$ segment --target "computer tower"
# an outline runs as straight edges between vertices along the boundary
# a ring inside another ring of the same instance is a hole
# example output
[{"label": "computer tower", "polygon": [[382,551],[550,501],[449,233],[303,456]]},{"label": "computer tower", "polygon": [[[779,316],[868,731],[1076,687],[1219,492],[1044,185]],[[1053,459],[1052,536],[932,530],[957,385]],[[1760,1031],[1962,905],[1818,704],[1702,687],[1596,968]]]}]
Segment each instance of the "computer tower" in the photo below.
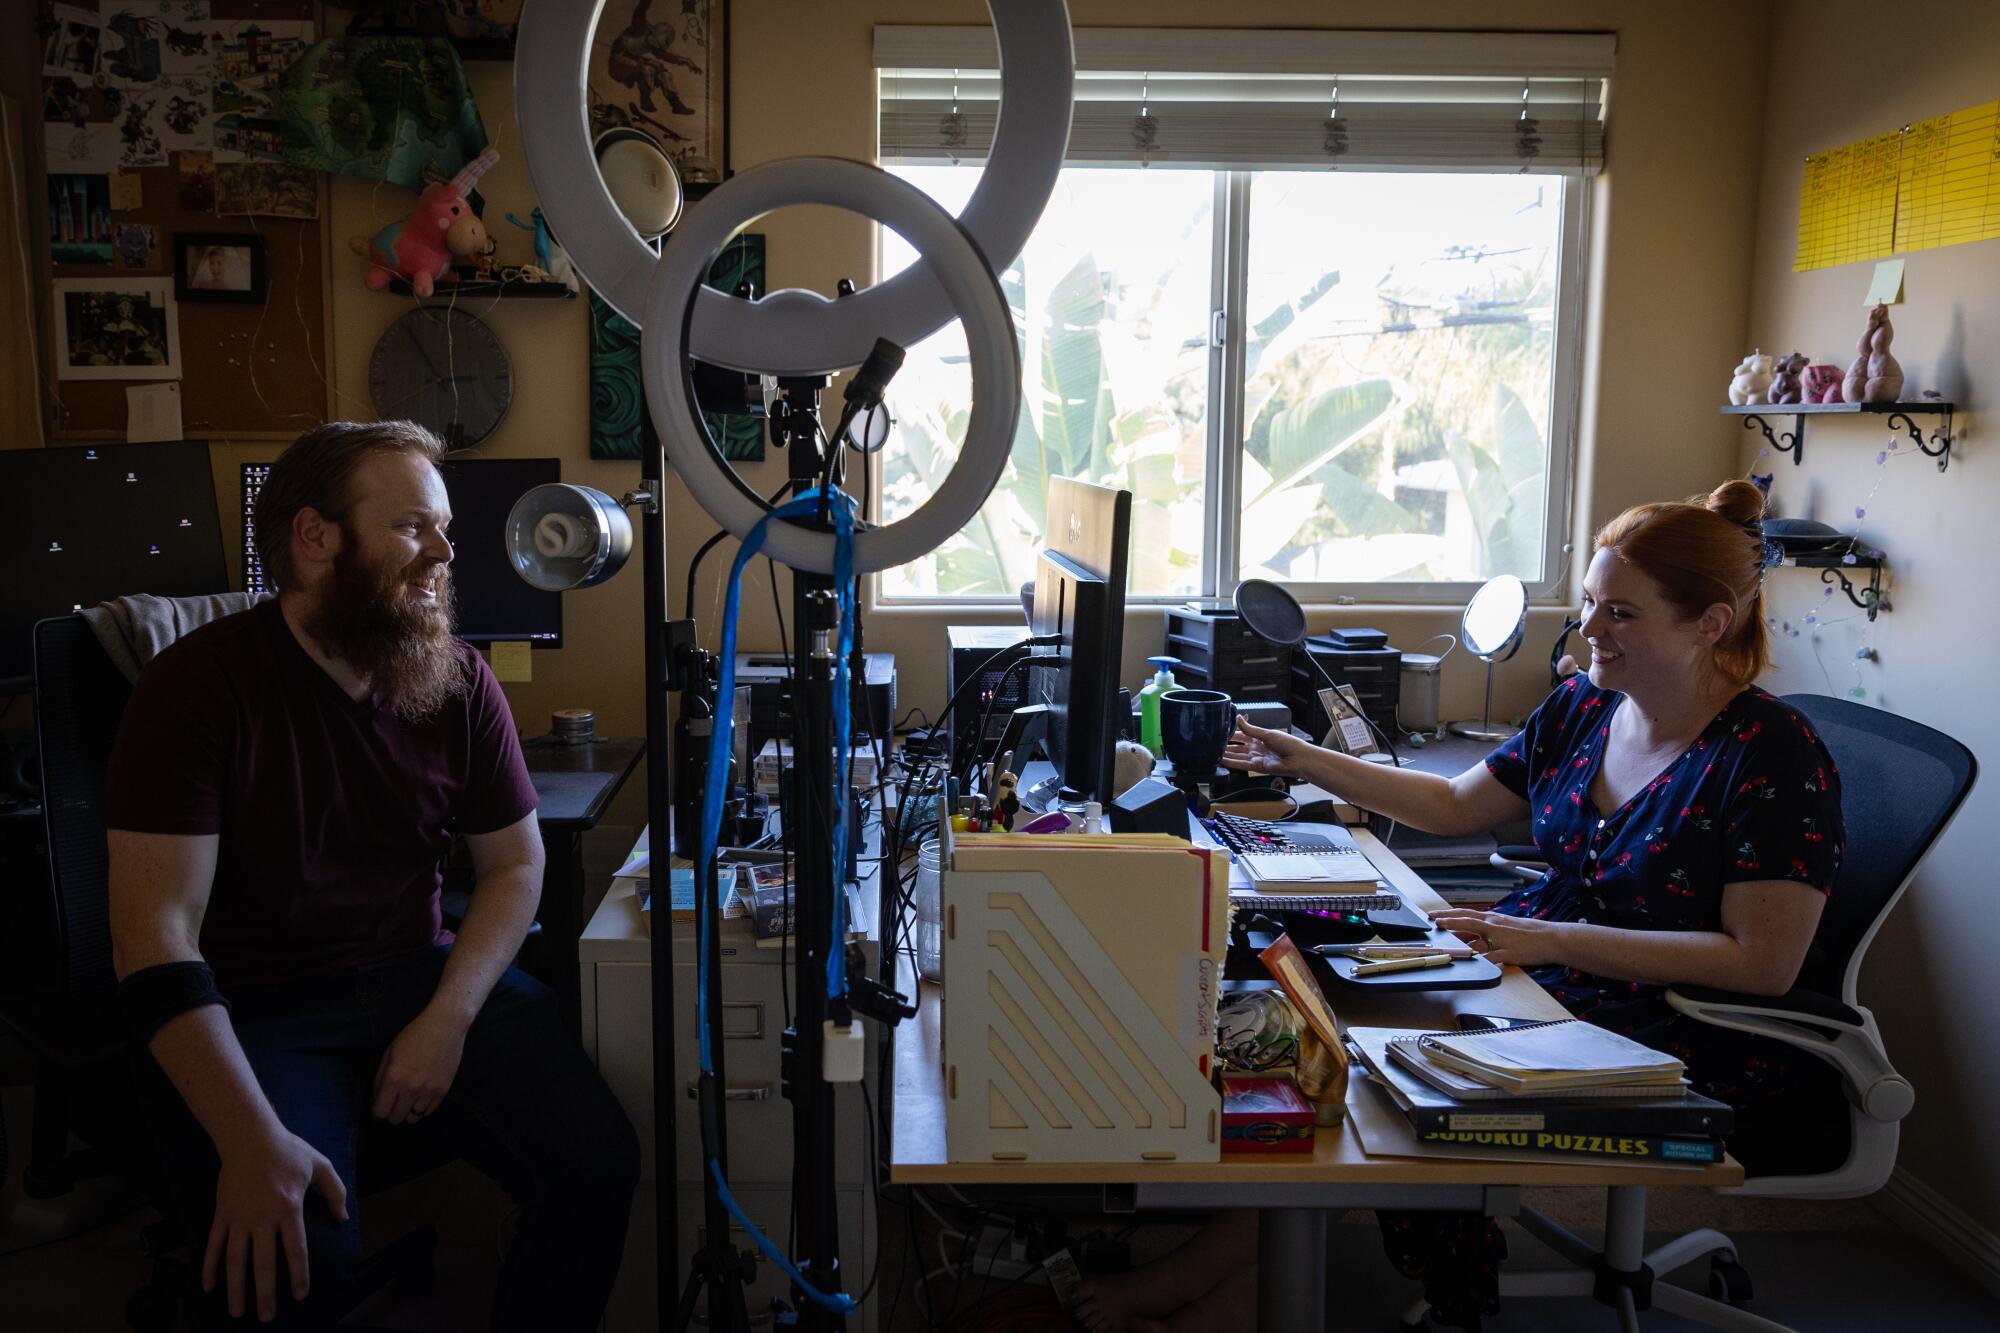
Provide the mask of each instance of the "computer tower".
[{"label": "computer tower", "polygon": [[[1028,669],[1022,668],[1000,685],[1004,670],[987,670],[981,683],[960,702],[950,723],[952,764],[956,767],[977,744],[989,748],[1005,730],[1010,713],[1028,702]],[[949,648],[946,689],[948,697],[955,697],[961,685],[975,676],[992,656],[1028,637],[1026,626],[950,626],[947,630]],[[988,715],[986,735],[980,739],[978,732],[982,712]],[[989,713],[987,708],[989,698],[993,702]]]}]

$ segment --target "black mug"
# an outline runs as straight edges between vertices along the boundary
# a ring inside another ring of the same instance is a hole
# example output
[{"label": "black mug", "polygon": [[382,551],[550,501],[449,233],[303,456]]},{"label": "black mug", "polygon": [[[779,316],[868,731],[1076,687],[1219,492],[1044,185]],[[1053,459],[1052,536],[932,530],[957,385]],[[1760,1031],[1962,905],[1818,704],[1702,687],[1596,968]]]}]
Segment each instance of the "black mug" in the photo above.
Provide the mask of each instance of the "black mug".
[{"label": "black mug", "polygon": [[1202,781],[1215,772],[1235,726],[1238,711],[1229,695],[1219,691],[1183,688],[1160,697],[1160,718],[1163,749],[1177,772]]}]

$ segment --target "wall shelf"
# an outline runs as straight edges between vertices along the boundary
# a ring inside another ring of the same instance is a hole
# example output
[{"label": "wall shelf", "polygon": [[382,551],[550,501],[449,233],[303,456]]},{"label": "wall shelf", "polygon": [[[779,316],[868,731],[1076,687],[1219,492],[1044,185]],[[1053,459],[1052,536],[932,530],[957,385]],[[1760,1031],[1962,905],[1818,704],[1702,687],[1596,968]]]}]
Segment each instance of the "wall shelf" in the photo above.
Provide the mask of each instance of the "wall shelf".
[{"label": "wall shelf", "polygon": [[[1868,620],[1873,622],[1881,610],[1890,609],[1881,594],[1881,579],[1885,558],[1878,556],[1864,556],[1857,553],[1832,551],[1823,553],[1787,554],[1776,563],[1783,567],[1819,569],[1822,583],[1831,586],[1836,580],[1851,603],[1865,612]],[[1863,571],[1868,572],[1868,587],[1858,590],[1855,582],[1849,576],[1849,571]]]},{"label": "wall shelf", "polygon": [[[577,295],[565,284],[560,282],[517,279],[507,280],[462,276],[457,282],[441,281],[436,283],[432,296],[418,299],[436,302],[451,301],[454,297],[475,298],[536,299],[565,299]],[[384,290],[406,298],[414,297],[414,291],[406,279],[395,276]]]},{"label": "wall shelf", "polygon": [[[1727,405],[1720,408],[1721,414],[1742,417],[1745,429],[1760,428],[1771,447],[1782,453],[1790,453],[1795,466],[1801,463],[1808,415],[1887,415],[1890,430],[1906,430],[1918,450],[1938,460],[1938,471],[1946,470],[1951,455],[1953,402],[1928,399],[1909,402]],[[1927,440],[1915,417],[1930,416],[1942,418]],[[1791,432],[1776,432],[1767,418],[1792,417],[1795,426]]]}]

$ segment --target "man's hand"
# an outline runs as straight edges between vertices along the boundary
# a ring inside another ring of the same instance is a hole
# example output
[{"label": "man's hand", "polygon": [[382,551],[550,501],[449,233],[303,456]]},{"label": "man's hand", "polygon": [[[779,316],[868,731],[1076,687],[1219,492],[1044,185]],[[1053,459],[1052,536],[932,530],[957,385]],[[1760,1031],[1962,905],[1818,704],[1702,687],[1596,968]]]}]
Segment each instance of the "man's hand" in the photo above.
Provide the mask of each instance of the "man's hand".
[{"label": "man's hand", "polygon": [[1285,732],[1258,727],[1238,718],[1235,729],[1220,760],[1225,767],[1252,772],[1306,778],[1301,762],[1316,747]]},{"label": "man's hand", "polygon": [[440,1104],[452,1084],[462,1056],[466,1027],[454,1018],[427,1007],[398,1034],[384,1054],[374,1082],[371,1115],[392,1124],[403,1124],[429,1114]]},{"label": "man's hand", "polygon": [[1570,962],[1564,943],[1570,926],[1566,923],[1468,909],[1454,908],[1432,913],[1433,924],[1456,935],[1494,964],[1529,968]]},{"label": "man's hand", "polygon": [[220,1267],[226,1263],[228,1309],[233,1319],[245,1316],[245,1269],[253,1273],[257,1318],[265,1323],[275,1318],[277,1306],[277,1255],[282,1245],[294,1300],[303,1300],[309,1291],[309,1271],[302,1205],[308,1188],[318,1187],[336,1219],[346,1222],[345,1189],[329,1160],[297,1136],[279,1126],[271,1133],[252,1136],[222,1154],[214,1215],[202,1267],[203,1291],[213,1292]]}]

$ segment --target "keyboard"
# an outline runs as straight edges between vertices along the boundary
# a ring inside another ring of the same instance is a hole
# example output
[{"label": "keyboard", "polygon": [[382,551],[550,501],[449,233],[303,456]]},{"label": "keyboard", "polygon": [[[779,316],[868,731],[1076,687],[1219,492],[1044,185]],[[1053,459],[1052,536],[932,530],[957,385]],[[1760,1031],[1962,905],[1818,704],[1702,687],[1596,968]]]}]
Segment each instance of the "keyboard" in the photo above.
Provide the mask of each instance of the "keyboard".
[{"label": "keyboard", "polygon": [[1305,855],[1359,851],[1352,837],[1341,826],[1325,824],[1296,825],[1256,820],[1223,812],[1216,812],[1202,822],[1205,828],[1218,844],[1238,855],[1248,853]]}]

